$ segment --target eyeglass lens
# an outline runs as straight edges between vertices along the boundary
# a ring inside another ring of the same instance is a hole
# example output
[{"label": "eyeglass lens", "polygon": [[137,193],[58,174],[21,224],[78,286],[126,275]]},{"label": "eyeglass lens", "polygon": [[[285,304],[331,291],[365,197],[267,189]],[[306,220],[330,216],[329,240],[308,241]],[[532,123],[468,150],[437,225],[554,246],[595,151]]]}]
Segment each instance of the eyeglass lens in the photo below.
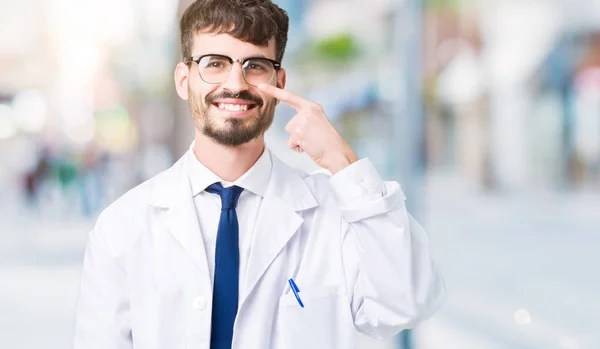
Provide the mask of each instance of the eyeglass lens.
[{"label": "eyeglass lens", "polygon": [[[233,64],[225,57],[217,56],[204,56],[198,63],[198,67],[201,78],[206,82],[216,84],[225,82],[229,76]],[[275,73],[275,69],[272,63],[265,59],[256,58],[245,61],[242,67],[243,76],[247,83],[254,86],[257,86],[262,83],[270,83]]]}]

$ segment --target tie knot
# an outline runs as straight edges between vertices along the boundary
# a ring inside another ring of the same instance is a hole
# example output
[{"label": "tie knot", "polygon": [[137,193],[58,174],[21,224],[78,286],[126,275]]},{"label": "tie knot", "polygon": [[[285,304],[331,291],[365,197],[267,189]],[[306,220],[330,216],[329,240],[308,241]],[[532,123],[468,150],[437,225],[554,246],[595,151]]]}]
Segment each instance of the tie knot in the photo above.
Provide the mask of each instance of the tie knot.
[{"label": "tie knot", "polygon": [[219,183],[214,183],[205,190],[210,193],[217,194],[221,197],[222,209],[235,209],[237,205],[238,200],[243,190],[243,188],[237,186],[233,186],[225,188]]}]

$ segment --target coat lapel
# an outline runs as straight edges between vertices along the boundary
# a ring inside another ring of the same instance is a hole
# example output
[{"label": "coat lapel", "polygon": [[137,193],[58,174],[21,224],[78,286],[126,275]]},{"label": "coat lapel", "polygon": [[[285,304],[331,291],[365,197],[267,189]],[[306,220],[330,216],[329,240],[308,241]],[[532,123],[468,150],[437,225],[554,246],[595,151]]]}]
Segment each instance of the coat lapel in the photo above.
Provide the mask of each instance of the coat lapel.
[{"label": "coat lapel", "polygon": [[272,262],[298,230],[304,221],[299,212],[317,206],[317,202],[300,174],[289,167],[271,153],[271,157],[273,161],[273,166],[268,188],[262,203],[261,208],[255,226],[249,259],[244,282],[243,292],[240,296],[243,304],[251,293]]},{"label": "coat lapel", "polygon": [[200,228],[190,185],[187,160],[187,156],[185,155],[168,170],[161,174],[162,177],[157,179],[151,198],[151,205],[167,209],[164,216],[164,223],[169,231],[191,258],[199,269],[202,275],[206,275],[206,282],[210,283],[209,272],[205,248]]}]

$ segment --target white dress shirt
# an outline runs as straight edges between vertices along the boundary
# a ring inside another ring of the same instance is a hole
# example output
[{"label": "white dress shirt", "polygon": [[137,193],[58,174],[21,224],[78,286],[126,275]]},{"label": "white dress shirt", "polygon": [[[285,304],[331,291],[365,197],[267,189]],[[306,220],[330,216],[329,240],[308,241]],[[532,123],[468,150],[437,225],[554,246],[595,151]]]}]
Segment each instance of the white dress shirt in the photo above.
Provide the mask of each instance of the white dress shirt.
[{"label": "white dress shirt", "polygon": [[244,174],[234,182],[228,182],[221,179],[202,164],[195,156],[193,148],[185,154],[189,157],[190,169],[189,178],[201,232],[205,247],[211,282],[214,282],[215,258],[215,252],[218,226],[222,206],[220,196],[206,192],[205,189],[212,184],[218,182],[225,187],[236,185],[244,189],[240,196],[236,207],[239,229],[239,255],[240,261],[239,280],[240,294],[244,284],[245,270],[250,252],[253,231],[260,207],[268,186],[271,173],[272,163],[269,152],[265,150],[254,165]]}]

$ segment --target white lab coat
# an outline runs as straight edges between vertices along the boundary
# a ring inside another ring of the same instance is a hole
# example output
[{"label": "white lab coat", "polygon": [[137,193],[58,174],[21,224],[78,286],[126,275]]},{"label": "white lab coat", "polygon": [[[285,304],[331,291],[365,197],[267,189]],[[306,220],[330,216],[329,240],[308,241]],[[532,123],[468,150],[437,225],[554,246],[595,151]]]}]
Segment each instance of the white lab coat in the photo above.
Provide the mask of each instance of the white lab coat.
[{"label": "white lab coat", "polygon": [[[403,194],[397,182],[380,182],[384,192],[365,192],[359,184],[366,181],[382,181],[369,161],[365,159],[368,175],[364,178],[340,177],[335,192],[328,176],[323,174],[307,175],[288,166],[271,154],[273,161],[272,173],[256,224],[247,269],[239,295],[239,308],[234,328],[232,349],[354,349],[356,329],[376,338],[387,338],[404,329],[413,327],[430,316],[440,307],[444,297],[444,286],[431,258],[426,233],[406,211]],[[211,279],[188,178],[188,166],[185,155],[169,169],[131,190],[103,211],[89,237],[85,255],[76,319],[73,349],[210,349]],[[296,282],[304,308],[300,307],[287,282],[291,277]]]}]

